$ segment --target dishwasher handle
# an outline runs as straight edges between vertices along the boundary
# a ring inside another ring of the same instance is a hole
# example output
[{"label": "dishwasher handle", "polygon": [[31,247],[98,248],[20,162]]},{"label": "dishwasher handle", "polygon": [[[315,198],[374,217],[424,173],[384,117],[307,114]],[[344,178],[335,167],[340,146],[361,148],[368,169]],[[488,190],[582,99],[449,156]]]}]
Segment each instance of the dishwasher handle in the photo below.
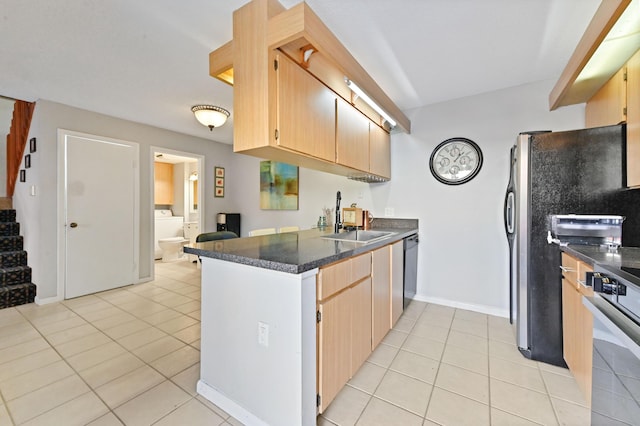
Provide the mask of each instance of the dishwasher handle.
[{"label": "dishwasher handle", "polygon": [[410,244],[417,244],[419,243],[419,239],[418,234],[415,234],[408,237],[404,238],[405,244],[409,243]]}]

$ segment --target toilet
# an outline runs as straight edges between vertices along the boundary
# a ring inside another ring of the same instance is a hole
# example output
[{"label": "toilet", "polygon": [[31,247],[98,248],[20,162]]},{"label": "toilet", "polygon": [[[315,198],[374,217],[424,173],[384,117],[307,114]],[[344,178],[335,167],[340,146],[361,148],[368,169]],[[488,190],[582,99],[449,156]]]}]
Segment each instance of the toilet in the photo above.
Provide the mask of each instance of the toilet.
[{"label": "toilet", "polygon": [[188,239],[184,238],[184,218],[181,216],[173,216],[172,211],[167,209],[165,210],[155,210],[155,238],[154,259],[162,259],[163,262],[170,262],[182,258],[183,253],[182,249],[184,245],[188,243]]},{"label": "toilet", "polygon": [[185,244],[189,243],[189,240],[182,237],[171,237],[167,238],[163,238],[158,240],[158,244],[162,252],[162,262],[170,262],[178,260],[183,257],[183,248]]}]

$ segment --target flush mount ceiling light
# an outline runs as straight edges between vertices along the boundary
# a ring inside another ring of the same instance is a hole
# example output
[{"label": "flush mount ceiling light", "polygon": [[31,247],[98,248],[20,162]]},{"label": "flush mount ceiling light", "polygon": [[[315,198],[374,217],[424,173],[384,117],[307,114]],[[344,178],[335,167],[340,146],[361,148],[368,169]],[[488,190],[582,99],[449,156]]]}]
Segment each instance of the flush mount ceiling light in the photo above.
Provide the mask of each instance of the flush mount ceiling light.
[{"label": "flush mount ceiling light", "polygon": [[213,128],[222,126],[226,121],[230,114],[226,109],[217,106],[207,105],[194,105],[191,109],[195,116],[198,121],[202,124],[208,127],[212,132]]},{"label": "flush mount ceiling light", "polygon": [[396,126],[396,121],[394,120],[379,106],[359,87],[352,81],[348,77],[343,77],[346,83],[350,90],[354,93],[370,106],[387,121],[392,128]]}]

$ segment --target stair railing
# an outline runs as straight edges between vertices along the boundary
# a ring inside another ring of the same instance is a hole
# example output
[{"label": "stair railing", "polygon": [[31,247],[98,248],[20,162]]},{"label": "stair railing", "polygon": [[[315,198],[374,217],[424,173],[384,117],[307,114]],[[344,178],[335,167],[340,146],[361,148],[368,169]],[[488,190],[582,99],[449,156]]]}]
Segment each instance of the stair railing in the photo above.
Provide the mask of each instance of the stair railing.
[{"label": "stair railing", "polygon": [[16,100],[14,106],[13,115],[9,134],[7,136],[6,152],[7,170],[7,179],[6,196],[10,198],[13,196],[28,137],[29,130],[32,117],[35,106],[35,102],[29,102]]}]

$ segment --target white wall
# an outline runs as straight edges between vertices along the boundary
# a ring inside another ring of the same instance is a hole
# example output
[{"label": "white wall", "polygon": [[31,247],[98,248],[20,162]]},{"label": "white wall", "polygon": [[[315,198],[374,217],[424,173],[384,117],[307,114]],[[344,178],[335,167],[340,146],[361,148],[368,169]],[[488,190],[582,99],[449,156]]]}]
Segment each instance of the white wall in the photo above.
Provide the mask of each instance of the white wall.
[{"label": "white wall", "polygon": [[[503,220],[503,204],[509,172],[509,151],[519,132],[533,130],[566,130],[584,127],[584,105],[565,107],[549,113],[547,96],[554,82],[548,81],[488,93],[411,110],[408,115],[412,122],[412,134],[392,134],[392,181],[382,186],[373,188],[374,216],[383,216],[385,207],[394,207],[396,217],[419,217],[420,231],[419,262],[417,298],[504,316],[508,316],[508,252]],[[430,173],[428,162],[431,154],[437,144],[451,137],[466,137],[476,142],[483,151],[484,163],[480,172],[471,182],[458,186],[450,186],[439,183]]]}]

